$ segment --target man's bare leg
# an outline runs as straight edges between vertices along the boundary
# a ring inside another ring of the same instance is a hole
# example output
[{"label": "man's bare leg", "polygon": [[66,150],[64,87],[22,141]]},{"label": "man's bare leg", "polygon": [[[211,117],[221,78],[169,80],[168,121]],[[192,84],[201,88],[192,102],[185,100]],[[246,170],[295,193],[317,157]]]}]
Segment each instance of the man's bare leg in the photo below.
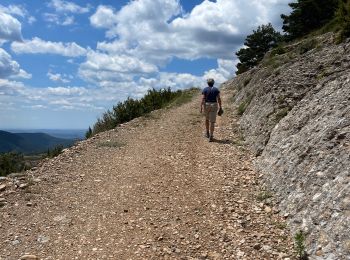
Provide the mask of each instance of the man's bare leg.
[{"label": "man's bare leg", "polygon": [[209,120],[206,120],[205,123],[206,129],[206,133],[209,134]]},{"label": "man's bare leg", "polygon": [[210,122],[210,136],[213,137],[214,130],[215,124],[215,122]]}]

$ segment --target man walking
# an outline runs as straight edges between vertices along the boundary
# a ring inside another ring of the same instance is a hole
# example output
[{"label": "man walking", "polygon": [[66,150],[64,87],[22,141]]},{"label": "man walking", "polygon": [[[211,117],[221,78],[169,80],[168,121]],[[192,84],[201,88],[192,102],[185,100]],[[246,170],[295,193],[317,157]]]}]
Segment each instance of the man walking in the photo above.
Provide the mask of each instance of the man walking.
[{"label": "man walking", "polygon": [[220,92],[218,88],[214,87],[214,83],[215,83],[214,79],[210,78],[207,81],[208,87],[204,88],[202,92],[201,110],[200,108],[200,110],[202,114],[204,108],[205,116],[206,137],[209,138],[209,142],[213,141],[214,128],[216,120],[216,117],[218,110],[222,110],[221,98],[220,97]]}]

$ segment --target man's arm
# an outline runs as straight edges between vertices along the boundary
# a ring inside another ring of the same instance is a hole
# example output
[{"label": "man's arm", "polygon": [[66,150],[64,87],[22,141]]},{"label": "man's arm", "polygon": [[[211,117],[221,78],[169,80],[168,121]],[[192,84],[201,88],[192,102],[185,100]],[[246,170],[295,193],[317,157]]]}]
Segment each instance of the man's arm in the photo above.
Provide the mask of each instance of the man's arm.
[{"label": "man's arm", "polygon": [[200,113],[204,112],[203,111],[204,106],[205,102],[205,96],[203,92],[202,96],[200,108]]},{"label": "man's arm", "polygon": [[217,101],[219,105],[219,109],[222,108],[221,97],[220,99],[220,94],[218,94],[217,99]]}]

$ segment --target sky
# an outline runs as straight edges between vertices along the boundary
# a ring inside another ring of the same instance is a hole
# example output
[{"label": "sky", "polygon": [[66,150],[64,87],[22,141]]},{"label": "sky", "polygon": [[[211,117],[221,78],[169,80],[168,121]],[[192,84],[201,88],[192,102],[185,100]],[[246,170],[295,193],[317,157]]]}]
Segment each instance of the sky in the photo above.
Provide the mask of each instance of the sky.
[{"label": "sky", "polygon": [[281,29],[281,14],[290,12],[288,4],[292,0],[204,0],[48,0],[1,0],[0,5],[0,129],[86,129],[94,124],[99,116],[108,109],[129,97],[140,98],[151,88],[170,87],[174,90],[205,86],[206,79],[210,77],[215,79],[217,85],[233,77],[237,60],[234,53],[243,47],[245,37],[260,25],[271,22],[276,29]]}]

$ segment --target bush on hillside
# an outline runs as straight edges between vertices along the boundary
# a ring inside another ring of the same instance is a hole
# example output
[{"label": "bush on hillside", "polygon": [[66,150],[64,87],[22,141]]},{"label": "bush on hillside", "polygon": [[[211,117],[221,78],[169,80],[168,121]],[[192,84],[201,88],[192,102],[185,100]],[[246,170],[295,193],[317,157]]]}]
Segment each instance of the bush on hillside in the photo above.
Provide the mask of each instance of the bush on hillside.
[{"label": "bush on hillside", "polygon": [[237,65],[237,75],[242,73],[257,65],[263,58],[265,54],[279,43],[282,37],[280,33],[276,31],[271,24],[266,25],[262,25],[257,28],[257,30],[254,30],[252,34],[247,36],[244,45],[247,46],[239,50],[236,54],[240,61]]},{"label": "bush on hillside", "polygon": [[0,154],[0,176],[5,176],[11,173],[16,172],[20,172],[24,170],[25,170],[26,166],[25,165],[24,155],[16,152],[8,152],[10,153],[6,153]]},{"label": "bush on hillside", "polygon": [[144,97],[139,100],[129,98],[123,102],[119,102],[116,106],[113,106],[112,110],[108,110],[99,117],[91,130],[91,127],[86,133],[86,137],[88,138],[100,132],[112,129],[123,123],[128,122],[135,118],[142,116],[151,112],[152,111],[162,108],[177,99],[181,97],[186,99],[184,93],[189,91],[180,91],[172,92],[170,88],[166,89],[159,89],[161,90],[150,89]]},{"label": "bush on hillside", "polygon": [[340,37],[342,41],[343,40],[346,38],[350,37],[350,0],[341,0],[339,6],[339,8],[336,14],[336,19],[339,24],[340,24],[341,29],[341,33]]},{"label": "bush on hillside", "polygon": [[50,150],[49,148],[47,152],[47,157],[52,158],[56,157],[57,156],[61,153],[62,153],[62,152],[64,148],[62,145],[57,145],[59,146],[56,146],[52,149]]}]

